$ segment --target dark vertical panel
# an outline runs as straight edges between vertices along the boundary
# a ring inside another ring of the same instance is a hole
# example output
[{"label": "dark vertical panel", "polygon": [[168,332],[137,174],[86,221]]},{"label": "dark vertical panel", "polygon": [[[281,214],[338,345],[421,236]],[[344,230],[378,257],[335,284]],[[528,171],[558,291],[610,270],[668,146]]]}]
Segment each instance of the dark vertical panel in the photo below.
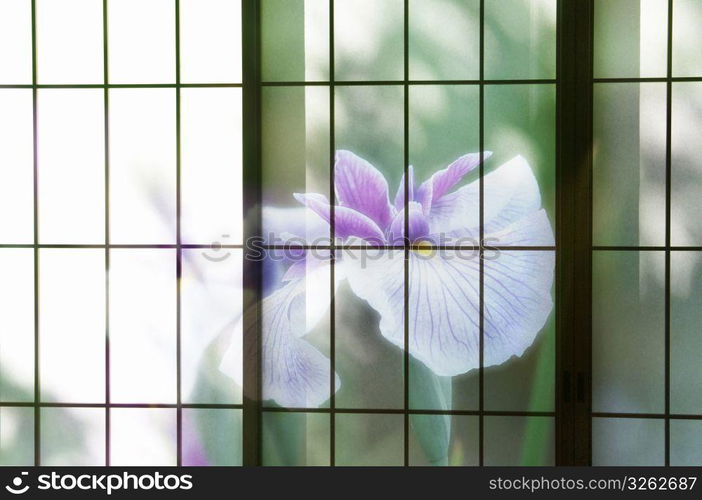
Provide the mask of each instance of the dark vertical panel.
[{"label": "dark vertical panel", "polygon": [[587,465],[590,460],[591,284],[591,232],[592,56],[592,28],[593,0],[561,0],[559,6],[557,113],[557,243],[558,248],[556,273],[557,287],[557,391],[556,458],[558,465]]},{"label": "dark vertical panel", "polygon": [[573,57],[576,64],[574,71],[576,84],[573,91],[574,106],[573,111],[574,122],[570,124],[574,134],[572,163],[574,187],[574,215],[571,229],[574,236],[573,267],[571,276],[574,286],[573,308],[574,388],[574,400],[573,465],[589,465],[591,460],[591,370],[592,324],[591,317],[592,301],[592,159],[593,25],[593,0],[573,1],[574,15],[576,22],[572,36],[575,42]]},{"label": "dark vertical panel", "polygon": [[[260,96],[260,17],[258,0],[242,0],[243,100],[243,193],[244,241],[261,234],[261,203]],[[256,466],[261,464],[261,301],[261,264],[249,258],[249,249],[244,252],[243,356],[243,466]]]}]

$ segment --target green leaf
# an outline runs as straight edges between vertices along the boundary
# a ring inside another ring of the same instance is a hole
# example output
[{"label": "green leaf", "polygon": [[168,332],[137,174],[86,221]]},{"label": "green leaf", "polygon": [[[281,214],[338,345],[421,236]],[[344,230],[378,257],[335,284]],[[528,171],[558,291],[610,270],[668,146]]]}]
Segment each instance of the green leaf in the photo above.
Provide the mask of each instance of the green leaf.
[{"label": "green leaf", "polygon": [[307,415],[296,413],[282,413],[271,412],[264,414],[262,431],[263,435],[263,459],[264,465],[285,466],[296,466],[305,465],[306,461],[305,453],[306,448]]},{"label": "green leaf", "polygon": [[[448,411],[452,406],[452,378],[437,376],[420,361],[410,358],[409,377],[410,407],[418,409],[424,409]],[[432,465],[448,465],[448,458],[451,430],[451,415],[410,415],[410,422],[412,430],[428,461]]]}]

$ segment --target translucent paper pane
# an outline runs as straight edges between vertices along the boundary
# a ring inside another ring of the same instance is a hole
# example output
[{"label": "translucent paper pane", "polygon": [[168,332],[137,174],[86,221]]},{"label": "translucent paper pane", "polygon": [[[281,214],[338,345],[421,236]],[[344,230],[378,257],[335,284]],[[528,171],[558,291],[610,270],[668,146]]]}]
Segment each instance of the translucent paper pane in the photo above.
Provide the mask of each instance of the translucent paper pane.
[{"label": "translucent paper pane", "polygon": [[34,397],[34,254],[32,249],[5,249],[0,249],[0,311],[0,401],[32,401]]},{"label": "translucent paper pane", "polygon": [[104,220],[105,161],[104,152],[104,112],[103,91],[96,89],[61,89],[57,90],[40,90],[38,94],[38,110],[39,200],[39,223],[41,243],[71,244],[102,243],[105,237]]},{"label": "translucent paper pane", "polygon": [[592,466],[664,466],[664,421],[660,419],[628,419],[594,418],[592,422]]},{"label": "translucent paper pane", "polygon": [[336,437],[336,466],[399,466],[403,464],[403,415],[363,414],[337,414],[335,423]]},{"label": "translucent paper pane", "polygon": [[330,418],[329,414],[293,413],[275,413],[265,412],[263,418],[262,436],[263,442],[263,464],[267,466],[326,466],[330,464]]},{"label": "translucent paper pane", "polygon": [[39,83],[68,84],[94,84],[103,82],[103,21],[102,2],[93,0],[40,0],[36,2],[37,24],[37,63]]},{"label": "translucent paper pane", "polygon": [[102,403],[105,398],[105,256],[104,250],[90,249],[43,249],[40,253],[39,319],[40,323],[40,368],[42,401],[81,403]]},{"label": "translucent paper pane", "polygon": [[700,466],[702,463],[702,421],[698,420],[673,420],[670,424],[670,461],[672,466]]},{"label": "translucent paper pane", "polygon": [[175,91],[171,89],[119,89],[110,91],[110,149],[111,153],[110,176],[110,229],[112,243],[137,244],[175,243],[176,219],[176,160]]},{"label": "translucent paper pane", "polygon": [[264,81],[326,81],[329,77],[329,0],[262,0],[261,5],[262,68],[262,77]]},{"label": "translucent paper pane", "polygon": [[196,83],[232,83],[241,82],[241,2],[226,0],[185,0],[180,3],[180,41],[181,81]]},{"label": "translucent paper pane", "polygon": [[105,432],[106,410],[101,408],[42,408],[41,413],[41,461],[43,465],[54,466],[94,466],[105,465],[105,458],[106,436]]},{"label": "translucent paper pane", "polygon": [[401,86],[348,86],[335,89],[335,141],[337,150],[348,150],[365,159],[383,173],[389,184],[391,196],[394,197],[404,170],[404,137],[402,125],[404,118],[403,90]]},{"label": "translucent paper pane", "polygon": [[175,83],[175,4],[170,0],[120,0],[108,2],[109,64],[109,75],[110,83]]},{"label": "translucent paper pane", "polygon": [[335,80],[401,80],[403,76],[403,61],[404,15],[403,0],[335,0],[334,8]]},{"label": "translucent paper pane", "polygon": [[602,251],[593,254],[593,345],[592,362],[593,412],[627,412],[654,413],[664,411],[664,254],[660,252],[624,252]]},{"label": "translucent paper pane", "polygon": [[480,25],[479,0],[457,1],[452,0],[409,0],[409,48],[410,80],[456,80],[477,79],[479,75]]},{"label": "translucent paper pane", "polygon": [[188,243],[206,244],[216,241],[226,244],[242,244],[242,133],[241,90],[229,88],[210,89],[194,88],[181,90],[181,169],[182,239]]},{"label": "translucent paper pane", "polygon": [[[444,168],[462,155],[479,152],[479,91],[477,86],[463,85],[417,85],[410,87],[409,119],[410,123],[410,164],[414,166],[415,182],[419,183],[425,181],[436,171]],[[471,181],[477,176],[473,175]]]},{"label": "translucent paper pane", "polygon": [[32,80],[32,70],[31,3],[27,0],[4,0],[0,5],[0,46],[2,50],[0,54],[0,84],[30,84]]},{"label": "translucent paper pane", "polygon": [[[555,222],[555,185],[556,101],[555,85],[547,84],[539,85],[499,85],[487,86],[485,90],[485,150],[493,152],[493,156],[486,161],[485,166],[486,173],[493,171],[518,156],[523,157],[536,180],[541,198],[541,205],[547,212],[553,226]],[[500,205],[500,189],[494,194],[486,188],[485,197],[485,207]],[[508,182],[509,177],[494,187],[499,188]]]},{"label": "translucent paper pane", "polygon": [[553,417],[522,417],[500,416],[498,417],[485,417],[484,424],[484,464],[490,466],[550,466],[555,465],[555,422]]},{"label": "translucent paper pane", "polygon": [[698,29],[702,22],[702,3],[697,0],[675,0],[673,8],[673,52],[672,56],[673,64],[673,76],[680,77],[691,76],[698,77],[702,76],[702,54],[699,49],[702,44],[702,32]]},{"label": "translucent paper pane", "polygon": [[649,84],[624,83],[620,84],[596,84],[594,93],[593,198],[593,239],[595,245],[663,245],[665,241],[666,153],[666,85],[654,83]]},{"label": "translucent paper pane", "polygon": [[702,210],[702,165],[700,161],[702,154],[702,145],[698,132],[702,126],[702,116],[698,111],[702,103],[702,82],[673,84],[672,121],[672,209],[671,232],[672,244],[678,246],[702,245],[702,220],[697,216]]},{"label": "translucent paper pane", "polygon": [[699,360],[702,355],[702,337],[699,333],[700,313],[702,306],[702,274],[699,269],[702,264],[702,253],[693,251],[671,252],[671,409],[672,413],[702,414],[702,396],[697,388],[702,384],[702,371]]},{"label": "translucent paper pane", "polygon": [[[183,400],[190,403],[241,403],[242,359],[242,311],[243,289],[242,280],[243,260],[242,251],[216,248],[184,250],[182,257],[183,269],[181,283],[181,376]],[[239,354],[227,357],[225,362],[232,365],[232,371],[238,372],[233,380],[223,374],[219,366],[228,349]]]},{"label": "translucent paper pane", "polygon": [[554,287],[555,252],[547,251],[494,252],[484,263],[485,311],[485,384],[484,389],[485,407],[490,410],[515,411],[553,411],[555,402],[555,369],[556,365]]},{"label": "translucent paper pane", "polygon": [[[402,408],[404,404],[403,379],[403,351],[381,335],[377,315],[364,300],[360,299],[348,287],[342,287],[336,297],[336,369],[343,384],[336,396],[337,407],[348,408]],[[348,272],[353,274],[357,289],[369,289],[373,286],[382,293],[393,294],[393,300],[383,312],[389,316],[388,329],[399,344],[403,346],[404,324],[402,315],[404,291],[404,252],[400,250],[350,250],[343,253],[342,260],[346,262]]]},{"label": "translucent paper pane", "polygon": [[242,410],[218,409],[183,409],[183,451],[182,462],[184,466],[235,466],[242,465]]},{"label": "translucent paper pane", "polygon": [[411,427],[409,446],[410,457],[409,466],[440,466],[444,465],[457,466],[477,466],[479,462],[479,418],[474,416],[424,415],[412,415],[410,419]]},{"label": "translucent paper pane", "polygon": [[124,403],[176,403],[176,268],[175,251],[166,249],[124,250],[111,250],[110,275],[110,323],[111,391],[112,401]]},{"label": "translucent paper pane", "polygon": [[485,74],[487,79],[539,79],[554,78],[556,71],[556,22],[557,0],[501,0],[485,2]]},{"label": "translucent paper pane", "polygon": [[33,157],[32,90],[23,90],[5,89],[0,92],[0,150],[0,163],[3,167],[0,171],[0,213],[7,214],[12,213],[12,217],[0,217],[0,243],[28,243],[33,241]]},{"label": "translucent paper pane", "polygon": [[[595,0],[594,41],[594,74],[596,78],[637,77],[664,77],[667,73],[667,52],[668,0]],[[674,32],[679,29],[676,25]]]},{"label": "translucent paper pane", "polygon": [[[293,226],[284,227],[282,215],[271,212],[271,216],[264,216],[263,225],[264,234],[286,232],[295,236],[312,239],[317,235],[312,233],[319,227],[318,218],[311,220],[303,215],[302,205],[293,198],[293,193],[315,192],[329,197],[330,171],[330,158],[329,89],[321,87],[275,87],[264,88],[262,96],[262,155],[263,197],[265,206],[294,208],[297,214],[294,218],[300,221],[300,228],[297,232]],[[328,236],[328,229],[324,228],[319,236]]]},{"label": "translucent paper pane", "polygon": [[0,407],[0,421],[2,424],[0,427],[0,465],[5,466],[28,466],[34,464],[34,408],[26,408]]},{"label": "translucent paper pane", "polygon": [[142,409],[126,408],[124,409],[111,409],[111,432],[110,436],[111,448],[111,465],[118,466],[175,466],[177,462],[176,440],[177,422],[176,409]]}]

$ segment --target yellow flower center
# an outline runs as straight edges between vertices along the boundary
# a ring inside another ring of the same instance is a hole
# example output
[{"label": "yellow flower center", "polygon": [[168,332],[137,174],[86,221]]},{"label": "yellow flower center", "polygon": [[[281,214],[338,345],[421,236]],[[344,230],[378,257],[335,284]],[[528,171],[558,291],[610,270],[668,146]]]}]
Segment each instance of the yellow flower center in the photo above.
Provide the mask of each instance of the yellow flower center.
[{"label": "yellow flower center", "polygon": [[419,255],[425,257],[429,257],[433,255],[434,249],[430,241],[423,240],[413,244],[413,250]]}]

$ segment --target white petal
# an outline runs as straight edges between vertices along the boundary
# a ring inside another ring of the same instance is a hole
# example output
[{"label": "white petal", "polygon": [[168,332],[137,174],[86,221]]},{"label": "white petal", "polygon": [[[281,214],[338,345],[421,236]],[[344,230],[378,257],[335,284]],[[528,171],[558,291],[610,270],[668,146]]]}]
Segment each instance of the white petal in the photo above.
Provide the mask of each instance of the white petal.
[{"label": "white petal", "polygon": [[484,189],[485,233],[491,233],[502,229],[541,208],[541,198],[538,184],[531,168],[523,157],[517,156],[494,171],[484,177]]},{"label": "white petal", "polygon": [[[538,185],[531,168],[523,157],[517,156],[484,177],[484,211],[485,233],[497,232],[541,208],[541,199]],[[430,218],[431,234],[453,234],[474,235],[479,234],[480,200],[480,181],[475,181],[433,202]]]},{"label": "white petal", "polygon": [[[330,361],[312,345],[302,338],[321,320],[329,307],[330,285],[329,265],[310,262],[311,272],[305,277],[290,281],[263,300],[261,306],[262,323],[263,399],[274,401],[282,407],[317,407],[330,398]],[[220,369],[241,385],[241,337],[243,329],[240,321],[235,328],[232,343],[224,357]],[[340,386],[340,381],[336,375],[336,391]],[[337,273],[338,281],[343,278],[343,273]],[[257,353],[244,353],[248,356],[253,356]],[[254,321],[249,328],[256,328]]]},{"label": "white petal", "polygon": [[485,260],[485,320],[484,361],[486,366],[501,364],[515,355],[520,357],[533,342],[536,336],[543,328],[553,308],[551,293],[554,275],[555,255],[554,251],[502,251],[495,260]]},{"label": "white petal", "polygon": [[[317,407],[330,398],[330,361],[307,341],[298,337],[306,327],[300,324],[300,315],[295,313],[304,285],[300,283],[290,283],[267,298],[263,302],[263,340],[262,345],[263,371],[263,400],[272,400],[284,407]],[[339,379],[336,375],[336,390],[340,385]]]},{"label": "white petal", "polygon": [[[479,366],[480,329],[479,259],[470,252],[442,252],[430,257],[410,253],[409,288],[409,352],[439,375],[452,376],[464,373]],[[520,356],[542,328],[552,308],[550,290],[553,279],[553,252],[514,252],[509,254],[502,252],[496,260],[485,262],[485,366],[502,363],[514,355]],[[402,256],[386,252],[385,257],[366,262],[365,269],[358,263],[346,262],[349,282],[354,292],[369,303],[381,316],[380,328],[382,335],[399,347],[404,347],[404,264]]]},{"label": "white petal", "polygon": [[[322,239],[328,242],[330,235],[329,224],[313,211],[305,207],[286,208],[262,207],[262,235],[269,244],[284,244],[288,242],[292,244],[311,244],[318,240]],[[280,241],[273,241],[276,237]]]},{"label": "white petal", "polygon": [[494,246],[552,246],[555,244],[553,231],[548,217],[545,210],[541,209],[528,215],[499,231],[485,235],[485,245]]}]

